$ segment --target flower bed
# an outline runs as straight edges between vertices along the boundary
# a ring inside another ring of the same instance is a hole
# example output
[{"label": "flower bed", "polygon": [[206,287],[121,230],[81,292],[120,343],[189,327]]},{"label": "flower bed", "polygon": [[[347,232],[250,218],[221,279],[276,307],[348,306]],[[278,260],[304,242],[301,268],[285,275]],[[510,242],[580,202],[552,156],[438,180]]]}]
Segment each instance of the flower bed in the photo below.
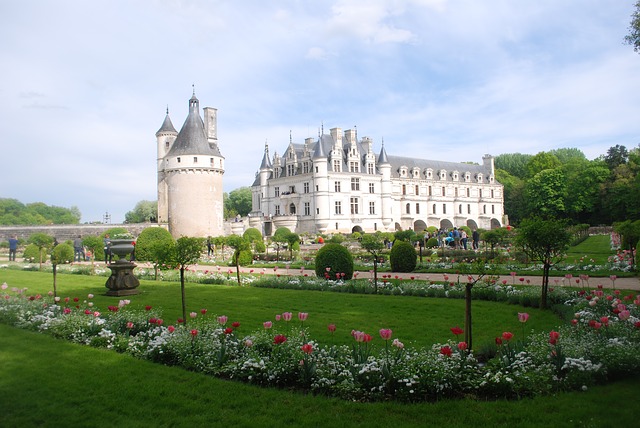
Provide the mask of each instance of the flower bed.
[{"label": "flower bed", "polygon": [[[50,296],[26,295],[25,290],[13,289],[4,284],[0,293],[0,322],[45,333],[81,344],[111,349],[151,361],[254,384],[292,388],[349,399],[417,401],[435,400],[447,397],[513,398],[573,389],[584,389],[597,383],[626,376],[640,369],[640,297],[606,292],[598,289],[581,292],[567,292],[565,304],[575,315],[573,321],[550,332],[531,335],[518,342],[510,331],[496,339],[497,355],[486,363],[480,363],[464,342],[457,341],[462,329],[451,329],[456,340],[423,348],[406,347],[388,328],[373,334],[353,330],[353,346],[321,344],[312,339],[303,325],[309,314],[299,312],[298,317],[287,312],[276,317],[276,323],[268,321],[253,331],[226,317],[207,314],[206,308],[190,315],[188,328],[181,319],[175,326],[164,321],[159,310],[149,307],[142,311],[130,310],[126,299],[106,308],[95,308],[92,297],[54,299]],[[520,314],[523,330],[528,317]],[[333,335],[335,327],[328,325]]]}]

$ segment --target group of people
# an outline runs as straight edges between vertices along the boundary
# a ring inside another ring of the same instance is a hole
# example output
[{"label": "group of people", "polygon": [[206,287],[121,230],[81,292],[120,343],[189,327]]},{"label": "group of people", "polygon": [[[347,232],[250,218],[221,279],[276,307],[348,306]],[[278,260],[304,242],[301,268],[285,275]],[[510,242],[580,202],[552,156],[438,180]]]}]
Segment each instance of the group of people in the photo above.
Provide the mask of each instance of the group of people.
[{"label": "group of people", "polygon": [[[82,237],[79,235],[73,240],[74,256],[74,262],[86,261],[89,255],[82,241]],[[8,239],[9,249],[9,261],[16,261],[16,256],[19,243],[17,235],[14,235]],[[104,245],[103,247],[105,258],[105,264],[112,263],[111,241],[108,233],[106,234],[103,240]],[[54,247],[58,244],[57,239],[54,238],[53,247]]]},{"label": "group of people", "polygon": [[[434,233],[435,236],[438,240],[438,244],[441,248],[446,245],[451,246],[455,249],[461,249],[468,250],[469,237],[466,231],[461,228],[454,227],[452,230],[448,231],[443,228]],[[471,248],[476,251],[479,247],[480,235],[477,229],[472,232],[471,241]]]}]

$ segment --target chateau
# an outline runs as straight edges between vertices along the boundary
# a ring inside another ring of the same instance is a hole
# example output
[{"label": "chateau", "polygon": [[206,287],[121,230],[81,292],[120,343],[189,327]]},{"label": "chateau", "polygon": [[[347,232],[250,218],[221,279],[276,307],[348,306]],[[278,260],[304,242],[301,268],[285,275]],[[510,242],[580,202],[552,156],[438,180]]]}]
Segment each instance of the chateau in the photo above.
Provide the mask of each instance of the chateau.
[{"label": "chateau", "polygon": [[303,145],[290,142],[282,157],[275,153],[272,160],[266,144],[263,158],[252,187],[252,211],[249,215],[249,226],[256,227],[269,237],[278,227],[286,227],[297,233],[343,233],[406,230],[422,231],[429,226],[449,228],[466,225],[473,230],[478,228],[489,229],[499,227],[506,222],[503,203],[503,186],[495,180],[494,161],[492,156],[484,155],[481,166],[464,163],[424,160],[419,158],[387,155],[384,143],[376,155],[371,138],[358,139],[356,130],[333,128],[328,135],[321,132],[317,139],[307,138]]},{"label": "chateau", "polygon": [[167,225],[170,232],[176,239],[182,236],[202,237],[224,235],[223,187],[224,158],[219,151],[217,133],[217,110],[209,107],[204,108],[204,122],[200,115],[199,101],[194,94],[189,101],[189,113],[179,133],[176,131],[170,119],[168,109],[163,123],[156,135],[157,142],[158,204],[158,224]]}]

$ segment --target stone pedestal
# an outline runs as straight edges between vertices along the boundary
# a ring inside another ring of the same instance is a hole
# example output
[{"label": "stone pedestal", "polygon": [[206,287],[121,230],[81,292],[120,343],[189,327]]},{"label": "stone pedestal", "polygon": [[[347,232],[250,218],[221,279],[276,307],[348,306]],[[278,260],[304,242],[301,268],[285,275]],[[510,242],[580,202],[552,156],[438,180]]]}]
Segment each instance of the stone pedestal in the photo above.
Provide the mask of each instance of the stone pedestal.
[{"label": "stone pedestal", "polygon": [[131,262],[122,259],[108,265],[112,272],[105,285],[109,290],[105,295],[112,296],[123,296],[134,295],[139,293],[138,287],[140,283],[133,273],[133,270],[137,265]]}]

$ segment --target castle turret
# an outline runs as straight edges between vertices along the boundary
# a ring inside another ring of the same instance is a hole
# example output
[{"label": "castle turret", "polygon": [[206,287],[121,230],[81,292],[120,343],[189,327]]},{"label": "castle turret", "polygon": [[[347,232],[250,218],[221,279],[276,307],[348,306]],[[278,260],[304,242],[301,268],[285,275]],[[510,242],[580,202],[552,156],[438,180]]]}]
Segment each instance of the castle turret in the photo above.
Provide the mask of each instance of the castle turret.
[{"label": "castle turret", "polygon": [[329,224],[330,216],[330,197],[328,173],[328,157],[324,149],[323,141],[327,141],[328,146],[333,143],[329,141],[329,136],[320,135],[313,154],[313,169],[312,174],[315,187],[315,213],[315,227],[319,233],[325,233]]},{"label": "castle turret", "polygon": [[384,147],[384,141],[383,141],[377,163],[381,176],[381,198],[382,220],[383,226],[387,229],[391,226],[392,220],[392,193],[391,170],[391,165]]},{"label": "castle turret", "polygon": [[158,209],[158,223],[168,223],[168,213],[167,186],[164,168],[164,158],[174,142],[178,134],[171,121],[167,107],[166,115],[162,125],[156,133],[157,145],[157,187]]},{"label": "castle turret", "polygon": [[[175,137],[164,157],[162,170],[166,184],[166,221],[169,226],[169,230],[174,237],[187,236],[198,237],[215,236],[224,234],[223,219],[223,188],[222,177],[224,173],[224,158],[221,154],[217,142],[217,132],[215,120],[216,109],[205,108],[206,127],[199,113],[199,101],[194,93],[189,102],[189,114],[180,131]],[[159,218],[162,206],[159,199]]]}]

